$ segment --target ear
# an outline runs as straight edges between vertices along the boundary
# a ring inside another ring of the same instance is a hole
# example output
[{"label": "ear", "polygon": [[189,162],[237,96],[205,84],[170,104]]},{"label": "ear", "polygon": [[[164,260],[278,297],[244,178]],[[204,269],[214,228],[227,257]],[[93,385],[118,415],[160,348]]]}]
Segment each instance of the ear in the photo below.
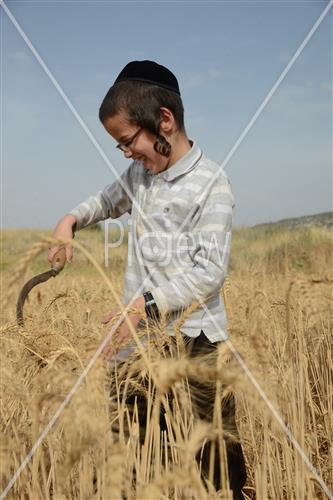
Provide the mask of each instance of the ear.
[{"label": "ear", "polygon": [[175,121],[174,116],[170,109],[169,109],[165,107],[160,107],[161,118],[160,125],[160,132],[165,133],[170,133],[176,128],[175,125]]}]

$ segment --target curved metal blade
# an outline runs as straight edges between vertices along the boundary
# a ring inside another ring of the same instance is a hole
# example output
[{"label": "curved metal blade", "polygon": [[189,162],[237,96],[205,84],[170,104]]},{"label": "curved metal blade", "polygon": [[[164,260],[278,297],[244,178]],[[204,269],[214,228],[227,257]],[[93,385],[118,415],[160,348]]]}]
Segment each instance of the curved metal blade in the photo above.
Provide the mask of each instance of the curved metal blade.
[{"label": "curved metal blade", "polygon": [[16,310],[16,314],[17,322],[19,326],[24,326],[23,313],[23,307],[27,296],[31,290],[33,288],[37,285],[46,281],[50,278],[55,276],[60,272],[55,269],[52,269],[48,271],[35,276],[28,281],[24,286],[21,291],[17,303]]}]

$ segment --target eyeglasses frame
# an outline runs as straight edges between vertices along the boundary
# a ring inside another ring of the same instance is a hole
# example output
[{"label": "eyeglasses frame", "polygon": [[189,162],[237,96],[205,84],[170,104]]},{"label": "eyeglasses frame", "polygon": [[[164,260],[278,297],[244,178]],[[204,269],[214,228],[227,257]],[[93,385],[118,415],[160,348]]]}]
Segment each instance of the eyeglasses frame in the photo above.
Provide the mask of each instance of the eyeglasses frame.
[{"label": "eyeglasses frame", "polygon": [[140,127],[134,135],[125,143],[118,143],[116,146],[116,148],[120,149],[121,151],[126,153],[127,152],[131,149],[131,145],[133,142],[137,137],[142,130],[142,127]]}]

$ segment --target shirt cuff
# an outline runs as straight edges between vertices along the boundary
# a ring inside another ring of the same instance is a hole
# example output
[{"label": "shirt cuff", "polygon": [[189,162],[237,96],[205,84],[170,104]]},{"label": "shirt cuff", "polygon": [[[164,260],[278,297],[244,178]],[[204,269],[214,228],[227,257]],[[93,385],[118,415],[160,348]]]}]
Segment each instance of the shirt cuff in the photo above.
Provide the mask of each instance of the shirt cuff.
[{"label": "shirt cuff", "polygon": [[75,217],[76,218],[76,222],[74,226],[73,227],[73,232],[75,232],[83,228],[84,227],[80,221],[80,214],[79,210],[74,209],[66,213],[69,215],[71,215]]}]

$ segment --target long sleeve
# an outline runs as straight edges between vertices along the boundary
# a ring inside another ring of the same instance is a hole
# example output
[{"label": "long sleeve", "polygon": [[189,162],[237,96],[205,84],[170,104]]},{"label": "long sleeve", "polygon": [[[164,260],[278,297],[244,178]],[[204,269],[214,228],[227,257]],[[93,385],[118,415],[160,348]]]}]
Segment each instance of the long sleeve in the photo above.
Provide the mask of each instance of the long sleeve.
[{"label": "long sleeve", "polygon": [[200,207],[194,220],[192,229],[188,236],[191,240],[191,257],[194,267],[181,273],[169,282],[150,290],[161,312],[169,312],[188,307],[191,303],[199,298],[204,300],[218,294],[226,277],[231,247],[231,235],[234,204],[234,200],[229,181],[227,177],[221,173],[205,195],[204,200],[200,202]]},{"label": "long sleeve", "polygon": [[132,172],[133,166],[133,162],[126,171],[121,175],[120,179],[111,184],[106,186],[103,190],[98,192],[95,196],[90,197],[72,210],[69,213],[76,217],[77,221],[76,226],[76,230],[78,230],[108,218],[117,218],[126,212],[131,213],[133,192]]}]

